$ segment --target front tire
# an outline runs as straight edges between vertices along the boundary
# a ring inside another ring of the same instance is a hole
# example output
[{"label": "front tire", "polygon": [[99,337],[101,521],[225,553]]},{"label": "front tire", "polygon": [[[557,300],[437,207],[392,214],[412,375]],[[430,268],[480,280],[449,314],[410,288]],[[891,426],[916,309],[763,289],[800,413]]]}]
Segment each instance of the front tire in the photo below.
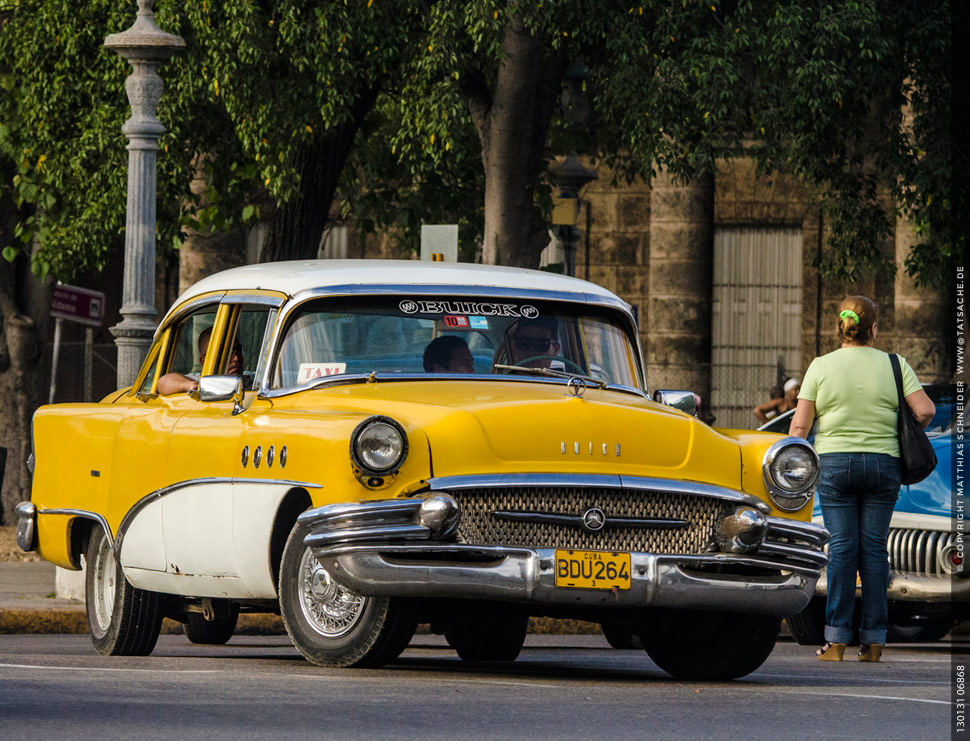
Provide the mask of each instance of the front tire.
[{"label": "front tire", "polygon": [[297,522],[288,538],[283,554],[279,580],[280,608],[285,627],[294,645],[307,660],[316,665],[331,667],[379,667],[396,659],[406,647],[413,635],[417,624],[412,602],[402,598],[361,596],[340,586],[316,560],[303,541],[309,530]]},{"label": "front tire", "polygon": [[510,662],[517,658],[523,646],[527,631],[529,617],[525,615],[485,615],[479,616],[466,616],[456,617],[448,623],[444,634],[448,643],[463,661],[472,663],[501,661]]},{"label": "front tire", "polygon": [[612,648],[620,650],[643,650],[644,647],[638,635],[630,628],[624,625],[613,623],[602,623],[601,628],[602,632],[607,641]]},{"label": "front tire", "polygon": [[723,681],[745,676],[761,666],[773,650],[780,625],[780,618],[767,616],[668,609],[660,611],[640,632],[640,637],[649,656],[660,668],[677,679],[707,681]]},{"label": "front tire", "polygon": [[159,636],[163,615],[161,594],[134,588],[127,581],[114,555],[111,544],[103,531],[99,527],[93,531],[86,552],[86,585],[85,596],[87,619],[93,644],[101,655],[144,656],[151,654]]}]

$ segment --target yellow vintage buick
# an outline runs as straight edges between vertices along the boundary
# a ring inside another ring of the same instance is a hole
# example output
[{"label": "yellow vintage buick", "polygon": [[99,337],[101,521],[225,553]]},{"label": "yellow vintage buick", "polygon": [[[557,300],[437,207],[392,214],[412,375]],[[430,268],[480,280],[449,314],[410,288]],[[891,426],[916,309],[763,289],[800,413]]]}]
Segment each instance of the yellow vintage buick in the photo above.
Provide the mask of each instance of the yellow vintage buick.
[{"label": "yellow vintage buick", "polygon": [[695,397],[687,392],[648,391],[631,307],[598,285],[549,273],[487,266],[385,261],[310,261],[241,267],[206,278],[183,294],[162,321],[136,383],[96,403],[43,406],[33,418],[33,497],[18,507],[20,545],[69,570],[86,566],[86,607],[93,644],[103,654],[145,655],[153,651],[164,615],[182,622],[194,643],[227,642],[240,611],[280,613],[295,647],[312,663],[327,666],[379,666],[397,658],[420,623],[430,623],[466,661],[512,661],[520,652],[530,615],[598,621],[613,646],[640,643],[657,665],[675,677],[721,679],[745,675],[760,666],[773,649],[780,618],[800,611],[813,593],[828,533],[809,520],[819,460],[804,440],[748,431],[712,429],[690,414]]}]

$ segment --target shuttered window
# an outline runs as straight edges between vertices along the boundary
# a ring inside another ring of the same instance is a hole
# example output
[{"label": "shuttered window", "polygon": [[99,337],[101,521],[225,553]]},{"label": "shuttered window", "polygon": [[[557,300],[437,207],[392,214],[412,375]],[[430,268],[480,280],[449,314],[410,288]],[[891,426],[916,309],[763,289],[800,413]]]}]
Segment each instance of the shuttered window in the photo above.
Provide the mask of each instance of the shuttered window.
[{"label": "shuttered window", "polygon": [[799,351],[801,326],[802,272],[802,234],[800,228],[720,227],[715,230],[712,348],[712,392],[711,405],[718,427],[752,428],[759,425],[752,412],[754,406],[769,399],[769,388],[788,376],[801,376]]}]

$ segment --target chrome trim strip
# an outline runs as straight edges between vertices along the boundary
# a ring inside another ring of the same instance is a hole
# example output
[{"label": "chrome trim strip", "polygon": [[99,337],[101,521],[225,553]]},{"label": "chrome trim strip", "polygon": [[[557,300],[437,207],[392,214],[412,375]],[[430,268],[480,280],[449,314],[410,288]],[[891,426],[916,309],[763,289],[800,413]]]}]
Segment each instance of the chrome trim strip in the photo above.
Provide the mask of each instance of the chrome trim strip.
[{"label": "chrome trim strip", "polygon": [[[383,371],[372,371],[367,373],[344,374],[337,376],[322,377],[298,386],[267,390],[260,389],[259,398],[268,399],[283,397],[305,391],[326,387],[359,384],[369,382],[393,382],[416,381],[425,382],[444,379],[450,381],[477,381],[502,382],[559,384],[568,386],[569,379],[549,376],[539,376],[496,374],[447,374]],[[606,384],[601,390],[613,391],[632,394],[644,398],[649,398],[642,390],[619,384]]]},{"label": "chrome trim strip", "polygon": [[776,517],[768,517],[767,539],[782,537],[806,541],[819,547],[824,546],[830,539],[831,535],[824,527],[810,522],[791,521]]},{"label": "chrome trim strip", "polygon": [[588,304],[620,309],[633,320],[632,311],[629,304],[619,299],[582,292],[554,291],[524,288],[520,289],[485,285],[459,284],[349,284],[303,290],[290,299],[294,304],[318,298],[358,295],[371,295],[376,296],[401,294],[422,296],[461,295],[488,298],[492,297],[519,298],[534,300],[564,301],[573,303]]},{"label": "chrome trim strip", "polygon": [[[582,515],[571,515],[542,512],[510,511],[499,510],[491,512],[492,516],[502,520],[543,524],[555,524],[584,529],[584,521]],[[689,524],[687,520],[611,517],[607,517],[603,529],[615,528],[668,529],[685,527]]]},{"label": "chrome trim strip", "polygon": [[322,488],[321,484],[302,481],[279,479],[246,478],[224,477],[209,477],[179,482],[163,487],[144,496],[133,505],[124,516],[119,526],[113,546],[116,556],[120,554],[121,543],[128,528],[137,514],[149,504],[175,491],[195,486],[218,483],[235,484],[262,484],[292,486],[296,486],[308,488]]},{"label": "chrome trim strip", "polygon": [[94,520],[100,524],[110,544],[113,544],[112,532],[106,519],[101,515],[90,511],[67,508],[54,508],[52,509],[38,510],[38,514],[64,515],[68,515],[90,519]]},{"label": "chrome trim strip", "polygon": [[538,473],[534,474],[501,474],[467,475],[430,478],[428,483],[431,490],[454,490],[478,488],[522,487],[559,487],[616,488],[640,490],[653,490],[709,497],[747,504],[766,514],[771,511],[769,505],[752,495],[715,485],[700,482],[620,475],[550,474]]},{"label": "chrome trim strip", "polygon": [[277,297],[264,295],[251,295],[235,293],[227,294],[221,299],[220,303],[227,304],[267,305],[274,308],[278,308],[284,304],[287,300],[284,296]]},{"label": "chrome trim strip", "polygon": [[828,560],[827,556],[822,551],[815,551],[790,545],[773,542],[764,542],[757,548],[756,553],[763,556],[776,556],[788,559],[795,559],[811,563],[816,569],[826,565]]},{"label": "chrome trim strip", "polygon": [[306,536],[304,542],[308,547],[325,548],[332,545],[360,541],[374,542],[388,540],[428,540],[431,535],[431,530],[423,525],[412,523],[395,525],[356,526],[332,531],[315,531]]},{"label": "chrome trim strip", "polygon": [[199,298],[193,299],[182,306],[175,312],[165,316],[153,335],[153,342],[170,326],[188,313],[190,313],[206,305],[211,304],[218,305],[225,296],[227,292],[217,290],[213,295],[209,295],[203,298]]},{"label": "chrome trim strip", "polygon": [[380,521],[398,520],[408,517],[417,512],[423,499],[419,498],[375,500],[357,502],[337,503],[307,510],[298,517],[298,521],[311,527],[334,526],[352,524],[355,518]]}]

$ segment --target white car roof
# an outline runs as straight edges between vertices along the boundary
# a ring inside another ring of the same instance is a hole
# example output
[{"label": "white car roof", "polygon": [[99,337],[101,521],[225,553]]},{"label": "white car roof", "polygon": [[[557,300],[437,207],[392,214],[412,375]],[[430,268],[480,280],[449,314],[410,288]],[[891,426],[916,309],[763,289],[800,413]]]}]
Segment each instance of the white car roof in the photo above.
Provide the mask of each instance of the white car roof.
[{"label": "white car roof", "polygon": [[510,290],[539,291],[579,294],[625,303],[607,289],[584,280],[543,271],[480,264],[418,261],[365,259],[361,260],[302,260],[248,265],[216,273],[195,283],[178,298],[177,305],[207,292],[238,290],[273,290],[282,292],[291,297],[306,290],[360,285],[387,286],[470,286]]}]

